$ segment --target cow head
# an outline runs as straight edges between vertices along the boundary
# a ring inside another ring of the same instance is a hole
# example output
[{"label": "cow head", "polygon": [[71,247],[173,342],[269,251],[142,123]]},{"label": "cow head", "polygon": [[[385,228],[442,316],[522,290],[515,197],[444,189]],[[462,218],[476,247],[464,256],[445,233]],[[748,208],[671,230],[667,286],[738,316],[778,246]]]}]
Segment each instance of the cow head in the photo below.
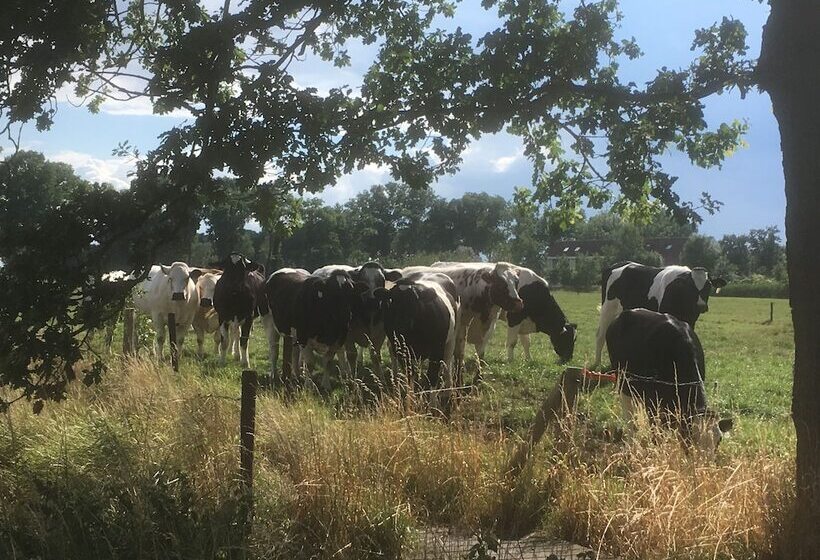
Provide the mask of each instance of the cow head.
[{"label": "cow head", "polygon": [[574,347],[577,336],[577,324],[573,323],[567,323],[557,332],[549,335],[554,350],[559,357],[559,363],[564,364],[570,361],[574,353]]},{"label": "cow head", "polygon": [[381,307],[385,312],[385,326],[389,332],[405,333],[414,328],[419,305],[433,300],[437,296],[433,289],[426,289],[412,281],[406,280],[400,280],[390,289],[378,288],[373,295],[379,302]]},{"label": "cow head", "polygon": [[691,275],[697,294],[697,298],[696,305],[699,313],[704,313],[709,310],[708,301],[713,289],[715,289],[715,293],[719,293],[720,289],[728,283],[722,278],[710,278],[707,270],[702,267],[696,267],[691,269]]},{"label": "cow head", "polygon": [[506,311],[521,311],[524,305],[517,291],[518,281],[518,276],[513,266],[508,263],[498,262],[491,271],[484,271],[480,274],[482,278],[489,286],[490,298],[493,304],[499,306]]},{"label": "cow head", "polygon": [[539,278],[536,278],[519,288],[518,292],[523,302],[523,310],[507,313],[508,324],[513,328],[527,317],[536,325],[536,331],[549,334],[554,350],[560,359],[560,363],[565,363],[572,359],[577,332],[577,324],[567,322],[565,315],[552,295],[546,282]]},{"label": "cow head", "polygon": [[218,281],[221,276],[221,272],[211,271],[213,272],[203,272],[199,277],[196,283],[197,290],[200,298],[200,306],[204,308],[213,308],[213,299],[217,281]]},{"label": "cow head", "polygon": [[352,305],[356,288],[349,274],[341,269],[327,277],[311,276],[304,281],[301,298],[303,321],[307,321],[306,326],[299,335],[299,343],[304,345],[308,338],[316,338],[321,343],[329,345],[343,343],[350,325]]},{"label": "cow head", "polygon": [[720,414],[708,409],[705,412],[694,417],[688,429],[689,433],[685,434],[688,442],[695,448],[709,457],[713,456],[723,438],[727,437],[733,426],[733,418],[720,418]]},{"label": "cow head", "polygon": [[171,298],[172,301],[185,301],[190,295],[189,290],[189,281],[195,284],[202,273],[201,269],[187,267],[189,266],[183,262],[174,262],[171,266],[160,265],[162,273],[166,276],[167,281],[170,286]]}]

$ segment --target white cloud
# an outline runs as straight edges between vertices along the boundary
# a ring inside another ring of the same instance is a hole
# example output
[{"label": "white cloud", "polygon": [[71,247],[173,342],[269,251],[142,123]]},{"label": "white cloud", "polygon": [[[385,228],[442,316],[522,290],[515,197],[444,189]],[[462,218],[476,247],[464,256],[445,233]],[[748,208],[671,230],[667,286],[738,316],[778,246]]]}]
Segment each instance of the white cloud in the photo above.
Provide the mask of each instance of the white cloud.
[{"label": "white cloud", "polygon": [[127,174],[135,169],[136,160],[132,158],[98,158],[85,153],[68,150],[64,150],[49,156],[49,159],[71,165],[79,176],[90,181],[111,183],[117,189],[129,188],[130,182]]},{"label": "white cloud", "polygon": [[376,164],[366,164],[363,169],[341,177],[335,185],[324,190],[319,196],[328,204],[342,203],[352,198],[357,194],[368,189],[373,185],[386,183],[391,179],[389,167]]},{"label": "white cloud", "polygon": [[490,160],[494,173],[503,173],[507,171],[516,161],[520,156],[516,154],[517,155],[499,157]]}]

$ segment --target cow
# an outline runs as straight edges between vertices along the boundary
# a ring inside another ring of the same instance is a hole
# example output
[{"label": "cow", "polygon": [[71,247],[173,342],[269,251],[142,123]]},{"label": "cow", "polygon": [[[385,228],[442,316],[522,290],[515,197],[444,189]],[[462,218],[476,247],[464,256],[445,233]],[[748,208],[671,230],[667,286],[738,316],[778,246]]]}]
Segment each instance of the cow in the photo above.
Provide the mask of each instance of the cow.
[{"label": "cow", "polygon": [[681,266],[652,267],[633,262],[621,262],[603,269],[601,287],[601,309],[596,341],[595,365],[599,365],[608,327],[624,309],[644,308],[670,314],[687,323],[694,328],[700,314],[708,311],[708,300],[713,288],[719,291],[727,282],[721,278],[710,279],[706,269]]},{"label": "cow", "polygon": [[232,253],[219,264],[223,272],[216,283],[213,296],[213,306],[218,316],[220,335],[220,363],[224,366],[229,342],[229,331],[233,328],[239,327],[240,362],[243,368],[249,368],[248,344],[254,318],[258,316],[262,318],[265,328],[270,329],[270,310],[265,291],[265,279],[263,266],[250,260],[238,253]]},{"label": "cow", "polygon": [[506,345],[508,362],[512,362],[514,358],[514,347],[519,338],[522,342],[526,360],[532,359],[529,352],[529,335],[535,332],[545,333],[549,336],[552,345],[562,364],[572,359],[577,332],[577,325],[569,322],[551,293],[547,282],[530,269],[522,267],[514,267],[518,275],[518,292],[523,302],[523,310],[505,312],[508,328]]},{"label": "cow", "polygon": [[[265,290],[271,311],[271,325],[266,331],[268,338],[271,366],[271,377],[273,382],[281,381],[288,385],[296,378],[295,366],[299,359],[294,360],[293,352],[299,348],[294,345],[297,328],[300,322],[302,292],[305,281],[310,277],[310,273],[303,269],[283,268],[273,272],[268,278],[265,285]],[[281,371],[281,379],[277,374],[277,367],[280,337],[283,339],[283,363]]]},{"label": "cow", "polygon": [[710,454],[714,451],[722,438],[732,427],[732,419],[718,420],[717,415],[708,409],[705,388],[706,367],[702,346],[691,325],[668,313],[662,313],[642,308],[624,310],[609,326],[606,333],[606,341],[612,367],[621,372],[620,395],[625,414],[630,418],[639,406],[644,407],[650,419],[663,425],[677,428],[685,441]]},{"label": "cow", "polygon": [[[197,353],[200,358],[204,358],[204,340],[206,334],[212,334],[214,341],[214,353],[218,355],[221,336],[220,332],[218,315],[213,306],[213,297],[217,282],[222,275],[222,271],[205,269],[197,280],[196,285],[199,296],[200,306],[194,318],[192,325],[197,338]],[[239,359],[239,330],[234,326],[229,333],[229,348],[233,357]]]},{"label": "cow", "polygon": [[479,359],[483,358],[501,308],[507,311],[519,311],[523,309],[523,303],[517,291],[518,277],[515,266],[506,262],[490,263],[452,263],[438,262],[429,267],[415,266],[402,269],[402,275],[407,276],[417,272],[438,272],[447,275],[454,282],[460,301],[459,321],[456,327],[455,365],[458,378],[458,385],[462,384],[462,373],[466,341],[474,343]]},{"label": "cow", "polygon": [[385,269],[379,262],[371,261],[357,267],[346,265],[327,265],[316,270],[312,273],[317,276],[326,277],[336,270],[344,270],[349,274],[356,287],[357,296],[352,303],[352,315],[348,338],[345,344],[347,358],[351,371],[355,372],[358,360],[358,346],[367,348],[370,353],[372,366],[378,376],[381,372],[381,350],[385,337],[384,322],[379,305],[374,296],[375,291],[385,287],[385,281],[396,282],[401,276],[401,271],[397,269]]},{"label": "cow", "polygon": [[443,364],[448,378],[447,386],[452,386],[453,361],[456,338],[456,327],[459,310],[459,299],[455,284],[448,276],[440,273],[417,272],[399,279],[391,289],[379,288],[374,292],[384,312],[384,323],[394,363],[401,357],[406,367],[412,367],[415,361],[428,360],[426,382],[421,386],[437,388],[440,384],[441,369]]},{"label": "cow", "polygon": [[319,354],[323,373],[322,385],[325,390],[330,388],[330,371],[332,358],[337,355],[340,369],[345,376],[350,373],[347,361],[342,353],[345,348],[351,322],[353,301],[355,296],[354,284],[348,272],[342,269],[338,269],[327,275],[311,275],[305,279],[301,289],[296,316],[296,332],[299,348],[297,368],[300,372],[306,361],[314,361],[315,354]]},{"label": "cow", "polygon": [[189,267],[185,262],[175,262],[170,265],[153,265],[147,277],[137,288],[133,297],[135,307],[145,313],[151,315],[155,334],[153,347],[154,357],[162,358],[168,315],[173,313],[175,317],[177,344],[180,349],[183,345],[184,340],[199,307],[199,295],[195,284],[202,273],[201,269]]}]

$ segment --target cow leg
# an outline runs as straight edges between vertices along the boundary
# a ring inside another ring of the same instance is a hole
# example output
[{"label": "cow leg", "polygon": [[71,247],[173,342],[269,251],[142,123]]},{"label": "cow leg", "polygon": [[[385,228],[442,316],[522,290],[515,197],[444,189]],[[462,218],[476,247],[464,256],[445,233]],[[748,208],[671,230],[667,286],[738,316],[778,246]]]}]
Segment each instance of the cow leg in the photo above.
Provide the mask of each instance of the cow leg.
[{"label": "cow leg", "polygon": [[297,378],[294,361],[294,351],[298,351],[295,344],[292,335],[288,334],[283,334],[282,337],[283,340],[282,345],[282,364],[281,375],[287,390],[290,390],[293,383]]},{"label": "cow leg", "polygon": [[533,361],[530,353],[530,334],[521,334],[519,336],[524,354],[525,360],[528,362]]},{"label": "cow leg", "polygon": [[520,324],[513,327],[508,327],[507,332],[506,342],[507,358],[508,363],[514,363],[514,349],[516,344],[518,340],[518,334],[520,330]]},{"label": "cow leg", "polygon": [[241,329],[239,338],[240,354],[240,358],[241,366],[245,369],[249,369],[249,356],[248,349],[249,339],[253,320],[253,316],[243,321],[240,326]]},{"label": "cow leg", "polygon": [[372,369],[377,378],[382,379],[383,373],[381,358],[381,351],[384,341],[384,336],[379,337],[375,337],[369,340],[369,349]]},{"label": "cow leg", "polygon": [[605,301],[601,308],[599,323],[596,339],[596,353],[593,367],[597,367],[601,364],[601,360],[603,348],[606,342],[606,333],[612,322],[616,319],[623,309],[619,300],[615,299]]},{"label": "cow leg", "polygon": [[[357,371],[358,353],[358,349],[355,341],[350,336],[345,344],[344,352],[345,354],[345,360],[350,373],[352,376]],[[340,368],[342,361],[340,358]]]},{"label": "cow leg", "polygon": [[278,382],[277,375],[278,350],[279,346],[279,334],[275,326],[272,313],[267,313],[261,317],[262,324],[265,331],[268,342],[270,361],[270,376],[272,384]]},{"label": "cow leg", "polygon": [[219,354],[219,350],[221,338],[221,332],[220,328],[218,328],[214,331],[213,335],[214,347],[214,354],[215,356]]},{"label": "cow leg", "polygon": [[230,336],[231,352],[234,359],[240,359],[240,325],[239,321],[232,321],[230,324]]},{"label": "cow leg", "polygon": [[219,350],[220,360],[220,365],[223,366],[226,364],[226,357],[228,349],[229,341],[230,326],[228,322],[221,322],[218,330],[220,334],[220,346]]},{"label": "cow leg", "polygon": [[153,348],[154,356],[157,360],[162,360],[163,356],[163,349],[166,331],[167,319],[165,315],[161,313],[157,313],[152,316],[152,321],[155,333]]},{"label": "cow leg", "polygon": [[204,329],[196,328],[195,333],[197,341],[197,355],[199,359],[204,359],[204,343],[205,333]]},{"label": "cow leg", "polygon": [[468,326],[469,328],[470,319],[466,317],[464,312],[456,327],[456,339],[454,349],[455,384],[459,387],[463,386],[464,357]]}]

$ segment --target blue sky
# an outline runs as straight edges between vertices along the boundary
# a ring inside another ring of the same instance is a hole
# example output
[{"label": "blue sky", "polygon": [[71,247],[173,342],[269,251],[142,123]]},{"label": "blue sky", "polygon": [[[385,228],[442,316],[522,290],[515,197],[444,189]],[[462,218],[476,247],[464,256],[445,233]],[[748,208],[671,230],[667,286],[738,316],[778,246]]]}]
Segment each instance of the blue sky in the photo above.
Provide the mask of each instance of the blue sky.
[{"label": "blue sky", "polygon": [[[708,122],[712,125],[736,119],[746,120],[750,124],[745,147],[729,158],[721,169],[704,170],[691,166],[685,157],[675,153],[665,158],[666,170],[679,177],[677,190],[684,200],[697,200],[701,191],[708,191],[725,205],[716,216],[705,216],[700,232],[715,236],[772,225],[783,229],[785,202],[778,131],[768,96],[753,92],[741,101],[737,93],[711,97],[706,102]],[[160,133],[181,121],[182,117],[154,116],[146,103],[105,103],[97,116],[71,105],[65,95],[61,95],[54,127],[42,134],[29,125],[22,131],[22,147],[42,151],[49,157],[73,164],[79,173],[92,180],[107,181],[125,187],[133,162],[111,156],[111,151],[120,141],[127,140],[145,152],[155,146]],[[758,57],[761,33],[769,7],[754,0],[620,0],[624,17],[620,34],[625,38],[634,36],[645,54],[641,59],[622,66],[624,80],[642,83],[652,78],[660,66],[676,68],[689,64],[694,54],[689,50],[695,28],[709,26],[728,14],[743,21],[749,34],[750,56]],[[528,186],[531,180],[531,165],[522,155],[520,142],[514,137],[502,133],[482,138],[470,146],[459,173],[440,179],[432,188],[442,196],[451,197],[470,191],[484,191],[509,197],[516,186]],[[350,51],[354,65],[340,70],[315,59],[308,59],[291,67],[298,84],[317,87],[321,91],[340,84],[358,85],[372,57],[373,48],[352,44]],[[329,202],[341,202],[374,184],[390,180],[385,170],[375,166],[369,166],[363,170],[342,178],[335,187],[327,189],[321,196]],[[453,20],[441,22],[446,28],[460,26],[477,38],[496,25],[494,13],[484,11],[477,0],[463,0]]]}]

